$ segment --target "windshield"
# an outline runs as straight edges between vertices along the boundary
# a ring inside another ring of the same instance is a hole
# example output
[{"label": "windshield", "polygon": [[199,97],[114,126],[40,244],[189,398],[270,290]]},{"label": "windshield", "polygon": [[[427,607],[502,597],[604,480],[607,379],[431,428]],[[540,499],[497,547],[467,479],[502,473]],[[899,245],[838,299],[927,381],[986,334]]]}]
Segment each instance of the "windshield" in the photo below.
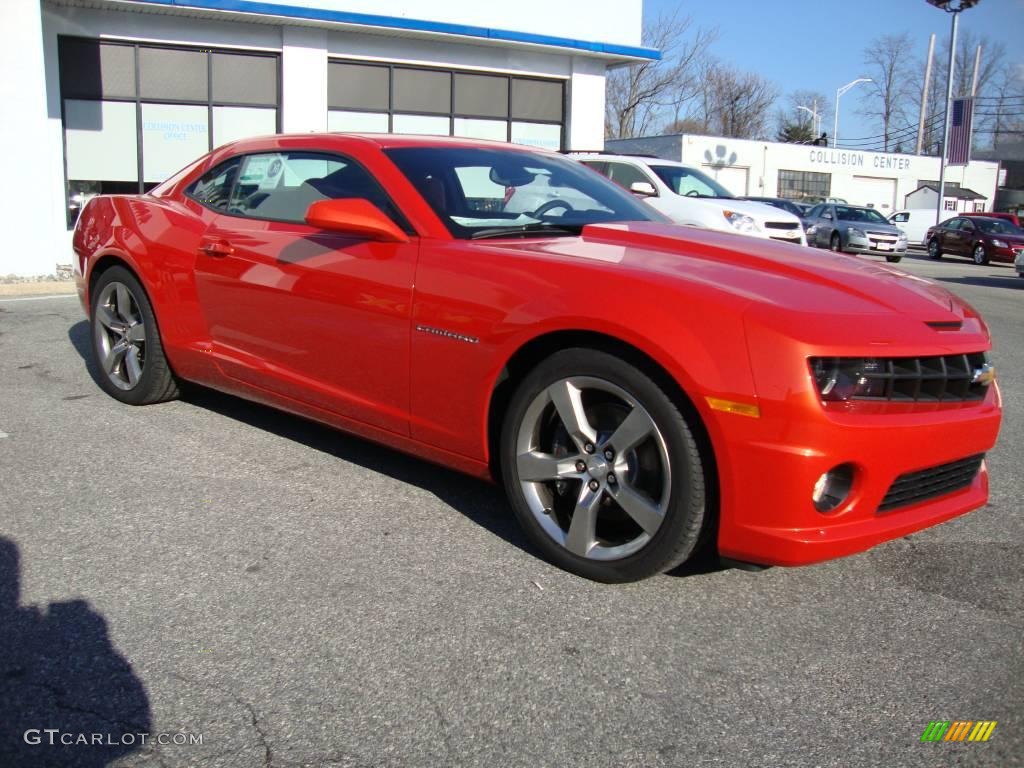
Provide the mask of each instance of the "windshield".
[{"label": "windshield", "polygon": [[445,224],[452,235],[458,238],[575,235],[587,224],[606,222],[641,221],[666,221],[662,216],[610,181],[573,161],[559,156],[511,149],[464,147],[406,147],[384,150],[388,156],[416,188]]},{"label": "windshield", "polygon": [[1013,225],[1012,222],[994,218],[988,219],[977,218],[973,220],[976,226],[984,232],[988,234],[999,235],[1024,235],[1024,229]]},{"label": "windshield", "polygon": [[656,165],[649,166],[667,186],[676,194],[695,197],[726,198],[735,198],[732,194],[715,180],[695,169],[677,166]]},{"label": "windshield", "polygon": [[844,221],[861,222],[879,224],[891,224],[888,220],[878,212],[872,209],[862,208],[857,208],[838,205],[835,208],[838,218]]}]

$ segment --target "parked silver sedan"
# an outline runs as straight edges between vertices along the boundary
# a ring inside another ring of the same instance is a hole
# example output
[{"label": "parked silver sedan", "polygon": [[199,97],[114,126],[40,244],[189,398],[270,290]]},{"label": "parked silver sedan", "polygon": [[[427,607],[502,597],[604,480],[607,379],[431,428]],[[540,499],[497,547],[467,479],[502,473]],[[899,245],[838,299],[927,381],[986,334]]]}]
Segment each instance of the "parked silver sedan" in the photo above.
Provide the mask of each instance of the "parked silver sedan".
[{"label": "parked silver sedan", "polygon": [[864,254],[871,253],[884,255],[889,262],[899,262],[907,251],[907,238],[904,231],[893,225],[880,213],[874,209],[843,204],[819,204],[810,211],[805,219],[808,224],[806,232],[809,246],[826,247],[833,251]]}]

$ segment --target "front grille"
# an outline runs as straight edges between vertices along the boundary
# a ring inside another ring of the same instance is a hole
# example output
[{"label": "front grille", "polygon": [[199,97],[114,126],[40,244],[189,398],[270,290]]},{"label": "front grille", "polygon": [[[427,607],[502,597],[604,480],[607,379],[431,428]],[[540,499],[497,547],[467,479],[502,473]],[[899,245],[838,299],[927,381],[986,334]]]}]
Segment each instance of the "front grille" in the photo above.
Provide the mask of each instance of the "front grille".
[{"label": "front grille", "polygon": [[884,241],[895,242],[899,239],[897,235],[891,233],[867,231],[868,238]]},{"label": "front grille", "polygon": [[768,221],[764,223],[767,229],[785,230],[792,230],[800,228],[799,222],[780,222]]},{"label": "front grille", "polygon": [[[815,375],[821,394],[828,399],[907,402],[947,402],[980,401],[984,399],[990,379],[982,376],[987,362],[984,352],[967,354],[925,357],[891,358],[812,358],[812,371]],[[838,397],[840,390],[848,391],[847,395]]]},{"label": "front grille", "polygon": [[901,475],[893,483],[879,507],[879,511],[883,512],[936,498],[969,487],[980,470],[984,455],[980,454],[935,467]]}]

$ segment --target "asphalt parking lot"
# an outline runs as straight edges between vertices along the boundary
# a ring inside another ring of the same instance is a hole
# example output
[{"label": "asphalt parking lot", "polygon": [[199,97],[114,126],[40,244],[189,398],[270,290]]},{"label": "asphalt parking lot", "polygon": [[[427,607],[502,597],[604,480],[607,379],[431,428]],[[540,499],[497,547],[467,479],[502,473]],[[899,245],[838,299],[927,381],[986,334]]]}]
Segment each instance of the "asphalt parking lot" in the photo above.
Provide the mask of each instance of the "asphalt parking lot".
[{"label": "asphalt parking lot", "polygon": [[[1024,445],[1024,283],[1009,266],[909,258],[901,266],[964,295],[990,323],[1006,411],[1000,443],[989,457],[993,490],[988,508],[845,560],[804,568],[749,572],[705,566],[627,586],[599,586],[543,563],[519,533],[497,488],[238,399],[203,391],[177,402],[142,408],[122,406],[98,390],[87,363],[89,335],[76,298],[0,300],[0,765],[237,766],[1024,766],[1023,485],[1018,465]],[[922,732],[932,720],[998,720],[987,743],[921,743]],[[201,736],[203,744],[122,744],[137,733]],[[104,744],[50,746],[46,730],[107,736]],[[24,743],[28,730],[38,731],[39,744]]]}]

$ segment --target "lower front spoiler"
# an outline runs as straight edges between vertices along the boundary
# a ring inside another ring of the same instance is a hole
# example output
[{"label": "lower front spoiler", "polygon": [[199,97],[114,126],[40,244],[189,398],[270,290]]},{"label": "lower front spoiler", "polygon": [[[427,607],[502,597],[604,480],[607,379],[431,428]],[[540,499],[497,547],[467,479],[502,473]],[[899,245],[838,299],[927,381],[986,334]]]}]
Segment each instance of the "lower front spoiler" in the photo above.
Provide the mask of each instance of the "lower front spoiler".
[{"label": "lower front spoiler", "polygon": [[726,541],[719,540],[719,553],[724,558],[762,565],[796,566],[813,564],[861,552],[877,545],[939,524],[983,506],[987,502],[989,483],[987,465],[983,462],[981,469],[970,486],[962,490],[910,506],[876,514],[870,518],[845,522],[841,519],[832,520],[822,515],[821,525],[811,528],[775,528],[763,526],[738,526]]}]

